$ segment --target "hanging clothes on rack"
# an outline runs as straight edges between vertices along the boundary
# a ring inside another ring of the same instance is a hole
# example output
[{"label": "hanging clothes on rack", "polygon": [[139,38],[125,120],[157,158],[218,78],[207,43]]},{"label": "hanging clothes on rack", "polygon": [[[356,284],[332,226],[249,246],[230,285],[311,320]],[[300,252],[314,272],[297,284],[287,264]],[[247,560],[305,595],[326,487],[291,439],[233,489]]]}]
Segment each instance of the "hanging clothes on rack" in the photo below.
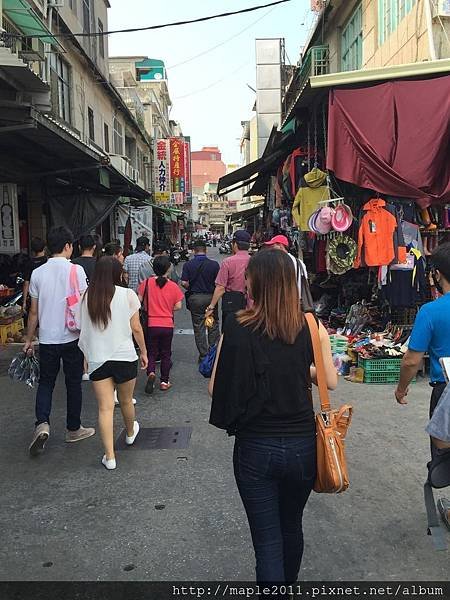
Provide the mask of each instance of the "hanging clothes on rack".
[{"label": "hanging clothes on rack", "polygon": [[300,230],[305,231],[309,231],[308,221],[311,216],[319,207],[319,203],[330,199],[330,189],[326,184],[327,176],[324,172],[317,168],[313,168],[310,172],[306,174],[302,180],[302,185],[296,194],[292,210],[292,215]]}]

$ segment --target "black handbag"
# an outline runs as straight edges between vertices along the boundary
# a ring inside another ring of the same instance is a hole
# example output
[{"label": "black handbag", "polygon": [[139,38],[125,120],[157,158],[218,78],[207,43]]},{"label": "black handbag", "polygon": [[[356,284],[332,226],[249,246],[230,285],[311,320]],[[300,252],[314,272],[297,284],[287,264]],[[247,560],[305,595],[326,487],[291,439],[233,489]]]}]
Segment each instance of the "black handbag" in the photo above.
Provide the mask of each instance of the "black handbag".
[{"label": "black handbag", "polygon": [[222,313],[235,313],[242,309],[246,308],[247,302],[246,296],[242,292],[236,291],[229,291],[224,293],[222,297]]},{"label": "black handbag", "polygon": [[141,325],[144,331],[144,332],[148,329],[148,290],[150,277],[146,281],[144,293],[141,305],[140,314],[140,319]]}]

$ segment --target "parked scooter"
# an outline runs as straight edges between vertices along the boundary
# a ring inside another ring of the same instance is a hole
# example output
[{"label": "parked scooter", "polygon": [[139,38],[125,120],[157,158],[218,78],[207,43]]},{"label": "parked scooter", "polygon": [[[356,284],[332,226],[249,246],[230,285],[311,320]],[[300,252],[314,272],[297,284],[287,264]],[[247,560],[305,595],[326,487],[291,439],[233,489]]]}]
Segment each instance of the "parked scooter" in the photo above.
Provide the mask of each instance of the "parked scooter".
[{"label": "parked scooter", "polygon": [[181,259],[181,256],[179,248],[173,245],[170,249],[170,260],[174,266],[178,265]]}]

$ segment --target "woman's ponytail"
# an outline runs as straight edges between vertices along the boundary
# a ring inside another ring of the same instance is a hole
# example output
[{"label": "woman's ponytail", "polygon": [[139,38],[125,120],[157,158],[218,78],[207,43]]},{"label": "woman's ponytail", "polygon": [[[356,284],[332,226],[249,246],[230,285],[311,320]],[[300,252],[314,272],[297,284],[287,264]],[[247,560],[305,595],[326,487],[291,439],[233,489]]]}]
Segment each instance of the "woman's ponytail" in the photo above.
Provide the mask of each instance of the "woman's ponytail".
[{"label": "woman's ponytail", "polygon": [[162,289],[165,285],[166,285],[167,281],[166,277],[162,276],[158,276],[156,280],[156,283],[158,287]]}]

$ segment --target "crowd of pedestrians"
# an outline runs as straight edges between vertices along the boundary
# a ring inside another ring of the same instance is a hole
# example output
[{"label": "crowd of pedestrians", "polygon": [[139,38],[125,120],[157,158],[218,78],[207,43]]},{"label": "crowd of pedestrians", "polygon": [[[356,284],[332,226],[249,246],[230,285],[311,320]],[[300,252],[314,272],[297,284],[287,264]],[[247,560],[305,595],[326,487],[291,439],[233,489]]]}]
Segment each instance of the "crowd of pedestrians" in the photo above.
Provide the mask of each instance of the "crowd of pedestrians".
[{"label": "crowd of pedestrians", "polygon": [[[160,362],[159,389],[167,393],[171,388],[172,348],[175,312],[181,309],[184,298],[191,315],[199,362],[203,361],[213,346],[217,352],[209,387],[212,400],[210,423],[235,436],[233,460],[235,480],[248,518],[256,557],[257,581],[295,582],[299,571],[303,550],[302,516],[316,477],[316,438],[311,386],[317,379],[310,326],[305,319],[310,295],[305,265],[289,253],[289,240],[281,234],[274,237],[251,259],[249,252],[251,238],[247,231],[235,231],[232,240],[232,255],[220,264],[208,258],[205,238],[193,242],[194,257],[184,264],[180,278],[173,267],[167,247],[158,243],[151,258],[149,238],[140,236],[136,243],[136,252],[124,258],[120,244],[114,242],[102,247],[101,241],[87,234],[79,242],[81,256],[71,261],[74,245],[72,233],[64,226],[49,231],[46,246],[51,258],[46,259],[42,240],[33,240],[33,258],[26,280],[25,304],[29,305],[28,329],[24,352],[33,352],[32,340],[38,326],[41,375],[36,397],[36,423],[29,454],[41,454],[49,437],[53,391],[62,361],[67,392],[67,443],[77,442],[95,435],[95,428],[81,425],[83,371],[89,376],[99,407],[98,425],[104,449],[101,462],[108,471],[116,468],[113,429],[114,402],[119,403],[125,427],[125,443],[132,446],[139,433],[133,396],[139,368],[147,372],[145,393],[153,394]],[[409,382],[414,378],[426,351],[430,354],[432,392],[430,417],[447,385],[440,358],[450,355],[450,323],[447,306],[450,296],[450,244],[435,250],[433,275],[437,287],[442,289],[442,298],[423,307],[417,317],[395,395],[398,403],[405,404]],[[320,321],[316,320],[328,389],[334,389],[338,383],[328,335]],[[450,446],[432,442],[432,460],[440,459]],[[441,500],[442,515],[449,520],[450,502]],[[223,312],[219,319],[219,301]]]}]

